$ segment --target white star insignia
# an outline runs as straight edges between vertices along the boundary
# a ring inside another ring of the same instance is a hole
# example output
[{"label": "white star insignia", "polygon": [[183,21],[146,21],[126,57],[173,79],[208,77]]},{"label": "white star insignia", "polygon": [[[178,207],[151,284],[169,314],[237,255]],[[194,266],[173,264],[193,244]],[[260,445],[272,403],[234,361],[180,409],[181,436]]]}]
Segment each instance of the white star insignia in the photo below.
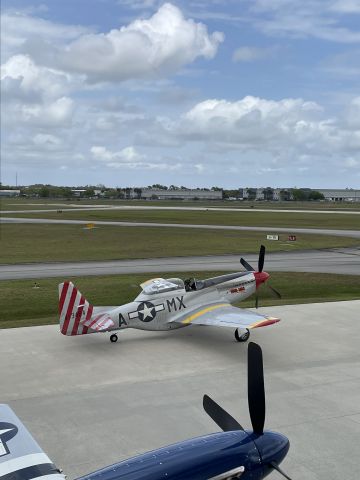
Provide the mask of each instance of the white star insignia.
[{"label": "white star insignia", "polygon": [[154,307],[150,307],[144,306],[143,310],[141,312],[143,315],[144,320],[148,318],[149,317],[153,318],[153,316],[152,311]]}]

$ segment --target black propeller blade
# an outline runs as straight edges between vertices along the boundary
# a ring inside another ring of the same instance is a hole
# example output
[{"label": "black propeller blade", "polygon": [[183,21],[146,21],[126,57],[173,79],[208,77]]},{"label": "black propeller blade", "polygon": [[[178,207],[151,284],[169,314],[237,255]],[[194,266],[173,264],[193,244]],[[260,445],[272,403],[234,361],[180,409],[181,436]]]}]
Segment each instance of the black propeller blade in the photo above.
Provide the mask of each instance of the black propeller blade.
[{"label": "black propeller blade", "polygon": [[265,255],[265,246],[263,245],[261,245],[259,253],[258,266],[258,271],[260,272],[264,271],[263,270]]},{"label": "black propeller blade", "polygon": [[248,346],[248,400],[250,417],[254,433],[261,435],[263,432],[265,420],[265,396],[264,381],[263,366],[262,351],[260,346],[252,342],[250,342]]},{"label": "black propeller blade", "polygon": [[285,473],[275,462],[271,462],[270,464],[273,469],[274,469],[282,475],[288,480],[293,480],[286,474]]},{"label": "black propeller blade", "polygon": [[255,271],[253,267],[247,262],[242,258],[241,257],[240,262],[247,271]]},{"label": "black propeller blade", "polygon": [[277,298],[281,299],[282,297],[280,293],[281,292],[279,292],[275,289],[269,285],[267,283],[267,287],[277,296]]},{"label": "black propeller blade", "polygon": [[203,407],[206,412],[219,427],[224,431],[244,430],[242,426],[227,412],[214,401],[208,395],[204,395],[203,400]]},{"label": "black propeller blade", "polygon": [[[250,341],[248,348],[248,398],[249,410],[252,426],[254,433],[262,435],[265,421],[265,395],[263,369],[262,351],[260,346]],[[203,396],[203,406],[206,412],[219,427],[224,431],[243,430],[243,428],[234,418],[207,395]]]},{"label": "black propeller blade", "polygon": [[[258,264],[258,271],[261,272],[262,272],[264,264],[265,253],[265,249],[266,250],[264,245],[261,245],[259,253]],[[240,262],[247,271],[255,271],[255,270],[243,257],[242,259],[241,257]]]}]

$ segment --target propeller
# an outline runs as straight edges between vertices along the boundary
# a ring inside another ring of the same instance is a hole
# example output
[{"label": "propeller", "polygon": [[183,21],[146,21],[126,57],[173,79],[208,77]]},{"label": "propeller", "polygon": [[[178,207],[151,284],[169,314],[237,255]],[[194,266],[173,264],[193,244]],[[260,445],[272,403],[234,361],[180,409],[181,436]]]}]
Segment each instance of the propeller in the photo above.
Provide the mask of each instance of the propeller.
[{"label": "propeller", "polygon": [[[250,341],[248,348],[248,399],[249,411],[253,430],[257,435],[262,435],[265,419],[265,394],[264,385],[263,366],[262,351],[260,346]],[[242,426],[227,412],[207,395],[203,396],[203,406],[205,411],[220,428],[224,431],[244,430]]]},{"label": "propeller", "polygon": [[241,257],[240,262],[244,267],[247,271],[255,271],[255,269],[247,262],[246,261],[243,257],[242,259]]},{"label": "propeller", "polygon": [[[248,400],[249,412],[253,431],[259,438],[263,438],[264,430],[266,408],[265,403],[264,370],[263,372],[263,359],[261,347],[253,342],[250,342],[248,346]],[[244,430],[244,428],[225,410],[207,395],[203,396],[203,406],[205,411],[218,426],[224,431]],[[274,460],[266,464],[274,469],[288,480],[292,479],[286,475]]]},{"label": "propeller", "polygon": [[206,412],[219,427],[224,431],[244,430],[242,426],[227,412],[213,400],[209,396],[205,394],[203,398],[203,407]]},{"label": "propeller", "polygon": [[259,253],[258,264],[258,271],[261,272],[262,272],[264,264],[265,254],[265,246],[263,245],[261,245]]},{"label": "propeller", "polygon": [[[265,256],[266,249],[264,245],[260,246],[258,261],[258,272],[255,272],[255,269],[243,258],[240,259],[240,262],[247,272],[248,271],[254,272],[256,273],[260,273],[263,271]],[[280,299],[282,298],[280,292],[279,292],[268,284],[266,284],[266,285],[275,296]],[[259,302],[259,298],[257,293],[256,292],[255,301],[255,307],[258,308]]]},{"label": "propeller", "polygon": [[260,346],[252,342],[250,342],[248,346],[248,399],[249,411],[253,430],[257,435],[262,435],[265,421],[265,394],[264,383],[263,364],[262,351]]},{"label": "propeller", "polygon": [[276,470],[279,473],[283,476],[288,480],[292,480],[279,466],[276,462],[270,462],[270,466]]},{"label": "propeller", "polygon": [[[253,431],[260,435],[262,434],[265,420],[265,396],[264,385],[263,368],[262,351],[260,346],[251,341],[248,346],[248,398],[249,410]],[[203,398],[203,406],[205,411],[212,419],[223,431],[244,430],[242,426],[227,412],[206,394]]]}]

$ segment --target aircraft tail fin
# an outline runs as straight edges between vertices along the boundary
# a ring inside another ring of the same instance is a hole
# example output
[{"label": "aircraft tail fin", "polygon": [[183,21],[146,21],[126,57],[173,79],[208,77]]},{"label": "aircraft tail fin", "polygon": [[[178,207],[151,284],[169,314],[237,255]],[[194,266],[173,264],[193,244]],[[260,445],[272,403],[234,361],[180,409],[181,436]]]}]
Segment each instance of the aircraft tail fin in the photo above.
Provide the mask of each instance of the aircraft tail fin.
[{"label": "aircraft tail fin", "polygon": [[9,480],[15,479],[22,480],[46,478],[48,480],[65,480],[65,476],[61,472],[51,461],[43,451],[19,419],[8,405],[0,404],[0,479]]},{"label": "aircraft tail fin", "polygon": [[67,281],[59,284],[59,310],[60,330],[62,334],[71,336],[76,335],[81,335],[89,333],[89,327],[82,323],[89,320],[92,316],[94,307],[89,303],[72,282]]}]

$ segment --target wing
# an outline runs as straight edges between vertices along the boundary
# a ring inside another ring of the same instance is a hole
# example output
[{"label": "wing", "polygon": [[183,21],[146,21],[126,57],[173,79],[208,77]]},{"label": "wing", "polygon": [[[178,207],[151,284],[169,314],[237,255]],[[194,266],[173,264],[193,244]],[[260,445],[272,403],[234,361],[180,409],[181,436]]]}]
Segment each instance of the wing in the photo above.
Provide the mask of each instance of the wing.
[{"label": "wing", "polygon": [[180,323],[187,325],[192,324],[201,325],[220,326],[236,328],[244,328],[251,329],[269,325],[279,322],[280,319],[264,315],[247,310],[235,307],[228,303],[215,303],[200,307],[172,319],[169,321]]},{"label": "wing", "polygon": [[65,476],[61,472],[51,461],[43,451],[8,405],[0,404],[0,480],[24,480],[45,478],[48,480],[65,480]]}]

